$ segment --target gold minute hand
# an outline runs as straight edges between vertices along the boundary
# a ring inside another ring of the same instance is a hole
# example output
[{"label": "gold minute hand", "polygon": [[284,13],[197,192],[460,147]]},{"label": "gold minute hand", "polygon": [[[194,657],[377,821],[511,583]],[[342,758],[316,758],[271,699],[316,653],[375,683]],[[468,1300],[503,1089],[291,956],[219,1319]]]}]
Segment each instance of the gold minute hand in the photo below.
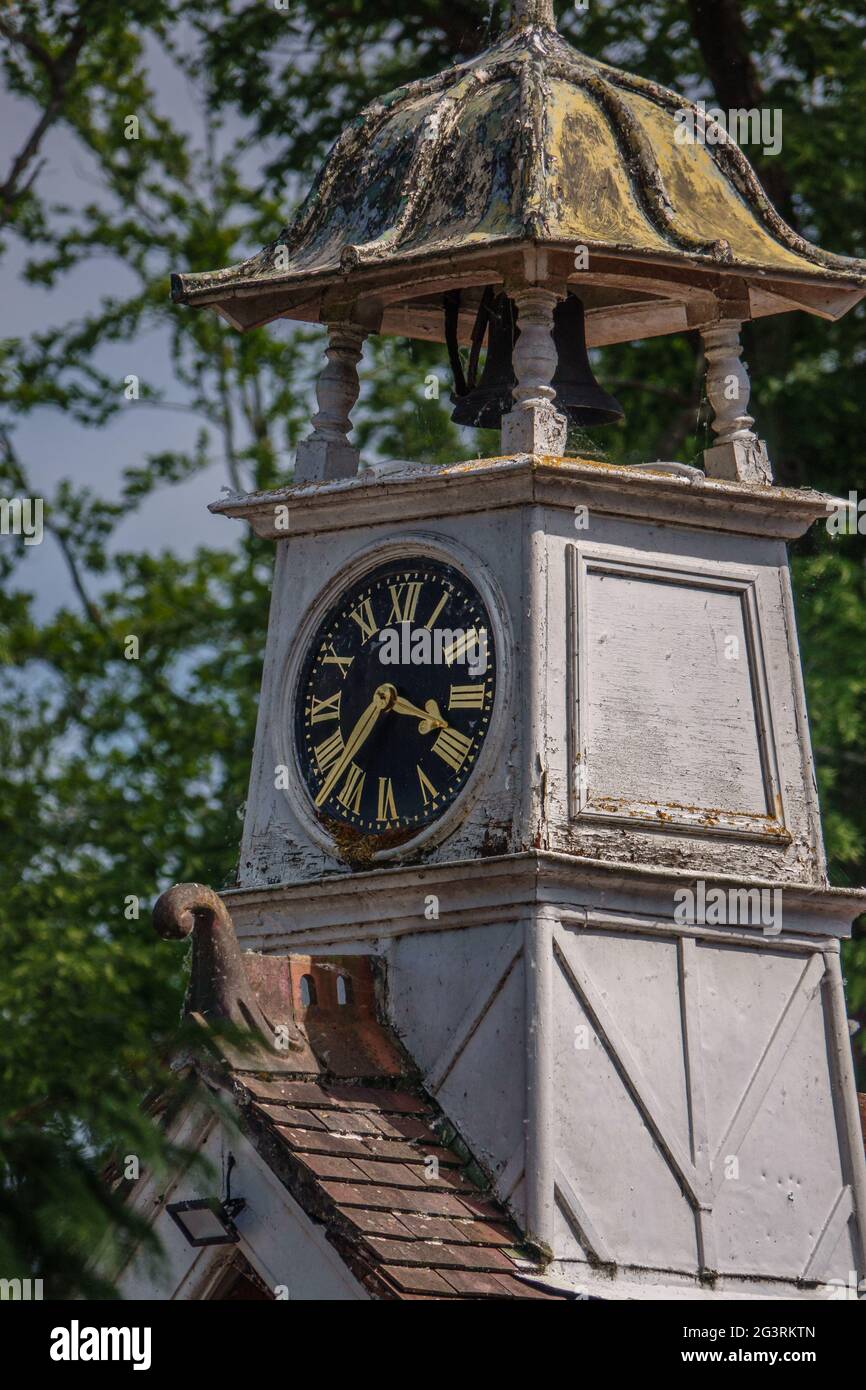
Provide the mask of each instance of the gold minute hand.
[{"label": "gold minute hand", "polygon": [[320,808],[330,795],[336,783],[348,764],[369,736],[381,713],[392,704],[396,693],[391,686],[383,685],[377,689],[370,704],[358,720],[351,733],[338,760],[331,769],[323,785],[315,799],[315,805]]}]

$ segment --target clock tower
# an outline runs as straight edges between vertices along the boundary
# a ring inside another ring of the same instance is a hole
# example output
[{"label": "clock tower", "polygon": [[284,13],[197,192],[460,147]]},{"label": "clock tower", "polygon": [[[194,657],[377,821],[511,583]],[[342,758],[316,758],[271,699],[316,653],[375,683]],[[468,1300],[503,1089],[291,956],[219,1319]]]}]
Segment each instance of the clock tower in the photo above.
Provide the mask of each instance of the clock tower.
[{"label": "clock tower", "polygon": [[[734,142],[677,139],[685,111],[701,136],[705,115],[675,93],[576,53],[555,30],[550,0],[521,0],[505,37],[477,58],[371,104],[341,137],[295,221],[256,257],[222,271],[174,277],[178,302],[216,310],[243,332],[281,317],[325,325],[328,341],[311,436],[300,445],[291,486],[214,503],[211,511],[243,520],[276,547],[274,588],[237,888],[223,895],[243,945],[258,952],[375,957],[389,1021],[546,1265],[550,1286],[622,1296],[814,1297],[865,1272],[866,1181],[839,954],[866,894],[828,887],[785,546],[836,505],[818,492],[774,487],[766,447],[754,429],[739,334],[743,321],[796,309],[835,320],[865,294],[866,265],[812,247],[781,221]],[[662,461],[614,467],[584,445],[569,452],[569,432],[618,419],[620,407],[593,377],[587,348],[696,329],[702,335],[715,439],[698,468]],[[363,342],[372,332],[448,343],[458,420],[502,427],[499,455],[440,467],[361,461],[349,437]]]}]

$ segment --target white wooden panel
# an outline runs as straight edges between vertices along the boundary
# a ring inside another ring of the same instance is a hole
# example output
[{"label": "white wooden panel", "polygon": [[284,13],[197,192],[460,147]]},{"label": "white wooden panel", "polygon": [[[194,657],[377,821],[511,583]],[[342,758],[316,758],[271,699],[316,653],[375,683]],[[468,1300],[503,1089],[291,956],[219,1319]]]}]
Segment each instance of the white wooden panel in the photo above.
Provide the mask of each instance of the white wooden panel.
[{"label": "white wooden panel", "polygon": [[[590,794],[593,799],[609,796],[666,804],[765,814],[767,809],[753,701],[750,666],[740,593],[696,588],[590,569],[587,579],[585,649]],[[724,653],[728,639],[740,657],[728,660]]]},{"label": "white wooden panel", "polygon": [[777,754],[771,716],[755,575],[720,573],[701,565],[672,565],[607,555],[586,547],[571,547],[568,627],[572,653],[572,813],[586,817],[617,817],[714,834],[734,831],[751,837],[783,833]]},{"label": "white wooden panel", "polygon": [[[562,971],[556,971],[554,987],[554,1007],[557,1024],[554,1066],[554,1092],[557,1099],[556,1140],[559,1163],[606,1249],[596,1253],[604,1259],[606,1251],[617,1264],[662,1265],[697,1271],[697,1238],[693,1211],[641,1114],[620,1069],[604,1045]],[[581,1242],[576,1239],[559,1206],[557,1257],[581,1259]],[[626,1029],[633,1014],[633,997],[619,999],[617,1014]],[[575,1030],[588,1029],[589,1048],[574,1045],[583,1037]]]},{"label": "white wooden panel", "polygon": [[522,1169],[520,1158],[523,1146],[526,1090],[526,1047],[524,1026],[525,998],[522,958],[516,964],[438,1093],[440,1103],[484,1164],[496,1175],[504,1171],[514,1159],[507,1186],[512,1188]]},{"label": "white wooden panel", "polygon": [[559,1259],[667,1269],[683,1275],[698,1271],[750,1279],[845,1279],[857,1262],[854,1252],[854,1195],[842,1141],[843,1117],[837,1112],[825,1010],[830,1004],[824,955],[682,938],[676,943],[659,936],[643,938],[618,930],[559,929],[553,933],[557,970],[554,1003],[558,1036],[555,1052],[557,1207],[554,1248]]},{"label": "white wooden panel", "polygon": [[[821,991],[817,989],[809,997],[799,1022],[783,1049],[752,1121],[735,1149],[736,1165],[717,1163],[716,1223],[719,1266],[722,1271],[792,1277],[805,1272],[824,1225],[846,1186],[832,1101],[833,1091],[828,1061]],[[827,1251],[815,1276],[848,1279],[850,1247]],[[741,1088],[747,1079],[739,1072]]]},{"label": "white wooden panel", "polygon": [[698,945],[702,1008],[702,1039],[707,1101],[707,1115],[711,1152],[717,1152],[742,1096],[744,1082],[753,1072],[804,970],[802,955],[753,951],[740,947],[709,947]]},{"label": "white wooden panel", "polygon": [[[492,972],[501,953],[513,933],[513,924],[478,926],[463,931],[423,931],[395,939],[388,956],[388,1004],[390,1020],[411,1051],[413,1058],[425,1074],[434,1067],[479,993],[492,991],[495,983]],[[423,905],[423,895],[419,894],[419,904]]]},{"label": "white wooden panel", "polygon": [[432,931],[397,939],[389,950],[389,1019],[421,1069],[427,1085],[480,1161],[495,1175],[507,1175],[505,1197],[513,1190],[521,1177],[526,1095],[525,1009],[521,927],[509,922],[500,926],[478,926],[466,931]]},{"label": "white wooden panel", "polygon": [[601,998],[618,1019],[626,1000],[640,1000],[639,1008],[629,1008],[626,1022],[630,1046],[640,1060],[642,1070],[658,1094],[663,1094],[681,1144],[686,1148],[689,1140],[688,1102],[684,1060],[678,978],[678,955],[676,942],[670,939],[650,940],[611,931],[582,931],[573,942]]}]

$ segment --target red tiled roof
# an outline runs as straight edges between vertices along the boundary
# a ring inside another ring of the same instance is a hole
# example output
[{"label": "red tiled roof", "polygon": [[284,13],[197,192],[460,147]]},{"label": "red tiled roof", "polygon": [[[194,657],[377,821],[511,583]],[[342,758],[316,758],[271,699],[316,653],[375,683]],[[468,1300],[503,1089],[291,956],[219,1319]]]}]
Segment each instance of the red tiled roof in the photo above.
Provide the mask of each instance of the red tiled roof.
[{"label": "red tiled roof", "polygon": [[204,1063],[212,1084],[231,1086],[243,1129],[261,1156],[375,1299],[563,1299],[518,1278],[519,1273],[540,1277],[542,1270],[501,1204],[485,1192],[486,1180],[442,1112],[422,1090],[417,1069],[381,1015],[382,965],[369,956],[241,955],[228,911],[214,892],[194,883],[169,890],[155,906],[155,922],[161,934],[175,939],[192,934],[194,953],[186,1011],[206,1026],[225,1020],[238,1028],[251,1019],[257,1043],[243,1051],[222,1042],[223,1065],[215,1073]]},{"label": "red tiled roof", "polygon": [[516,1278],[518,1272],[541,1273],[528,1251],[520,1251],[521,1237],[502,1207],[479,1189],[456,1152],[442,1143],[443,1117],[429,1098],[406,1088],[405,1077],[380,1086],[291,1078],[283,1073],[253,1077],[234,1073],[235,1092],[248,1134],[303,1209],[324,1225],[327,1235],[353,1272],[374,1297],[389,1299],[426,1298],[556,1298]]}]

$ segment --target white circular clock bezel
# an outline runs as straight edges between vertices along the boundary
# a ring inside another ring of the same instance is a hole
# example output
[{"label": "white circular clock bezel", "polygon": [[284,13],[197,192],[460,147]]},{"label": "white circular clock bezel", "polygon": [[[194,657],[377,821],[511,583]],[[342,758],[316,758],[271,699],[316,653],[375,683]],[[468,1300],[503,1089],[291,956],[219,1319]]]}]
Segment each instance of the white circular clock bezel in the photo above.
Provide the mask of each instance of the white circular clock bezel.
[{"label": "white circular clock bezel", "polygon": [[496,686],[489,727],[476,766],[454,800],[436,820],[398,846],[373,852],[369,865],[376,867],[399,861],[446,838],[465,817],[487,781],[502,744],[511,697],[513,666],[511,635],[501,615],[506,611],[500,588],[482,559],[451,538],[428,532],[407,532],[383,541],[370,542],[353,554],[329,580],[311,603],[293,639],[284,662],[278,718],[274,732],[277,764],[289,768],[289,785],[283,792],[311,841],[336,858],[346,858],[337,851],[334,838],[324,830],[312,812],[310,794],[300,766],[293,732],[298,678],[310,643],[325,615],[345,590],[378,566],[404,558],[427,558],[456,567],[477,590],[487,609],[493,631],[496,654]]}]

